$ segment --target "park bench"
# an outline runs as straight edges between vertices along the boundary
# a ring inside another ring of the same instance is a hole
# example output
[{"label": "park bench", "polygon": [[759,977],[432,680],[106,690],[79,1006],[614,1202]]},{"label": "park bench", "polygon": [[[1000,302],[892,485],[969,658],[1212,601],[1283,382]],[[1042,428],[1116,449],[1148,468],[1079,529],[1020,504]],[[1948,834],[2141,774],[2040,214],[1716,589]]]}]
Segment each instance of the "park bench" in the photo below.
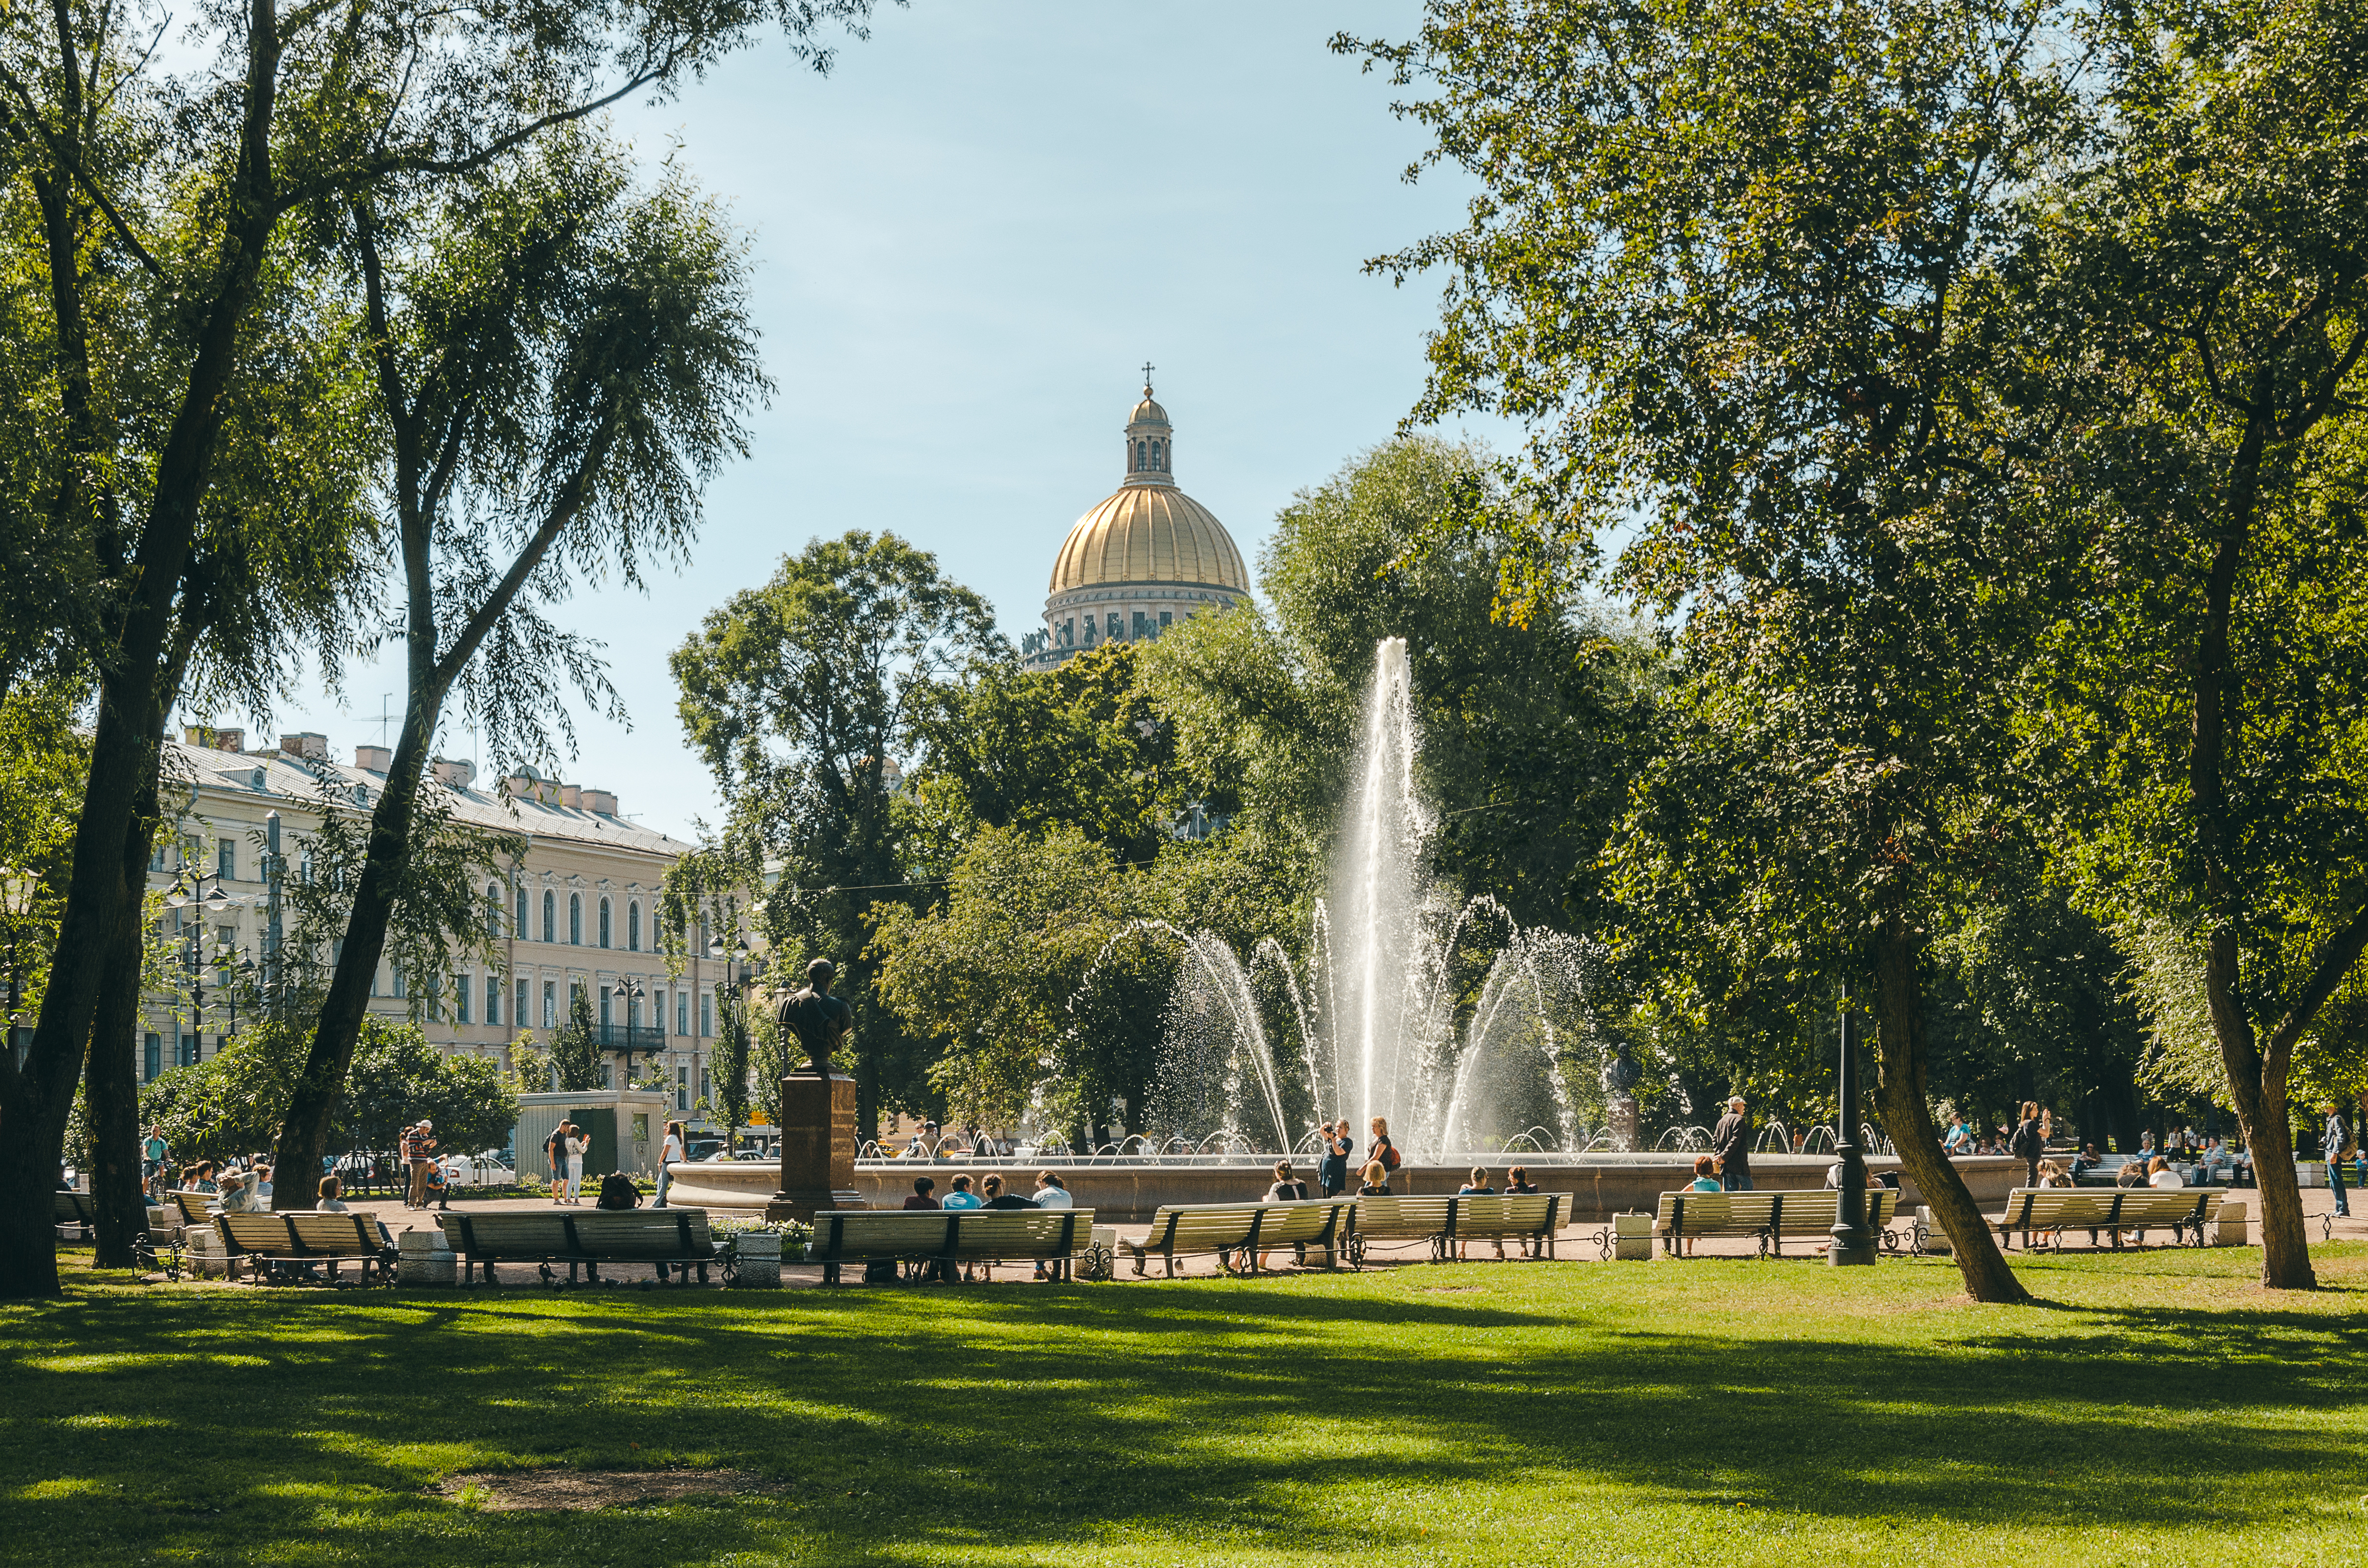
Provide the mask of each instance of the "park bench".
[{"label": "park bench", "polygon": [[935,1266],[940,1278],[954,1278],[961,1265],[1024,1261],[1062,1266],[1083,1254],[1083,1272],[1088,1279],[1107,1279],[1112,1271],[1107,1251],[1092,1246],[1093,1210],[983,1209],[968,1210],[825,1210],[815,1213],[809,1260],[822,1263],[825,1284],[839,1284],[841,1266],[849,1263],[890,1262]]},{"label": "park bench", "polygon": [[2125,1231],[2141,1235],[2148,1228],[2171,1230],[2175,1244],[2192,1235],[2196,1245],[2205,1245],[2205,1228],[2215,1217],[2226,1189],[2216,1187],[2167,1188],[2135,1187],[2110,1189],[2018,1187],[2009,1193],[2003,1211],[1985,1221],[1998,1231],[2002,1245],[2011,1245],[2012,1233],[2021,1232],[2025,1248],[2061,1246],[2063,1233],[2073,1228],[2111,1233],[2112,1248],[2123,1248]]},{"label": "park bench", "polygon": [[333,1278],[340,1263],[359,1263],[365,1284],[375,1268],[382,1280],[390,1280],[396,1250],[379,1221],[368,1214],[331,1211],[285,1211],[256,1213],[223,1213],[213,1217],[233,1278],[242,1260],[258,1280],[294,1278],[324,1266]]},{"label": "park bench", "polygon": [[[1761,1256],[1781,1256],[1786,1239],[1828,1238],[1836,1222],[1839,1193],[1821,1188],[1784,1191],[1713,1193],[1690,1190],[1661,1193],[1654,1230],[1662,1239],[1665,1256],[1682,1256],[1684,1241],[1719,1237],[1756,1239]],[[1896,1212],[1897,1194],[1893,1188],[1870,1185],[1865,1193],[1867,1227],[1881,1234]]]},{"label": "park bench", "polygon": [[1345,1247],[1353,1199],[1344,1198],[1268,1203],[1175,1205],[1158,1208],[1145,1236],[1120,1244],[1133,1258],[1133,1273],[1143,1275],[1146,1259],[1154,1255],[1163,1257],[1168,1277],[1173,1278],[1177,1255],[1215,1254],[1228,1269],[1232,1254],[1242,1254],[1244,1273],[1257,1273],[1259,1253],[1282,1246],[1320,1252],[1326,1267],[1336,1267],[1335,1245]]},{"label": "park bench", "polygon": [[60,1239],[90,1239],[96,1236],[96,1203],[92,1193],[59,1189],[53,1193],[53,1223],[61,1233],[74,1233],[70,1235],[62,1235]]},{"label": "park bench", "polygon": [[674,1268],[686,1285],[694,1267],[703,1284],[718,1254],[705,1210],[671,1208],[664,1210],[588,1210],[575,1212],[438,1213],[437,1221],[462,1264],[461,1278],[465,1285],[478,1269],[488,1285],[496,1283],[496,1263],[534,1263],[544,1284],[556,1283],[555,1264],[565,1263],[570,1284],[577,1280],[579,1267],[591,1283],[599,1283],[598,1266],[603,1263],[645,1263],[655,1265],[661,1283]]},{"label": "park bench", "polygon": [[1458,1241],[1518,1239],[1541,1244],[1541,1256],[1553,1257],[1564,1194],[1537,1194],[1433,1196],[1418,1195],[1359,1197],[1351,1216],[1348,1250],[1352,1264],[1361,1267],[1369,1244],[1393,1240],[1428,1242],[1434,1263],[1452,1259]]}]

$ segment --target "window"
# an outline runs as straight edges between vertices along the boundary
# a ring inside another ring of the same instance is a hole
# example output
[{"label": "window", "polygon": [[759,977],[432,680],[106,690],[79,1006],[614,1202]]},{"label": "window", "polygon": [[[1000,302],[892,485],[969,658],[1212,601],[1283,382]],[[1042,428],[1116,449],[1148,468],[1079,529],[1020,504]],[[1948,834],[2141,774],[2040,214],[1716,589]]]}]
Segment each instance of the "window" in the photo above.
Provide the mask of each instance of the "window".
[{"label": "window", "polygon": [[700,1099],[712,1102],[712,1081],[708,1066],[702,1063],[699,1069],[699,1085]]},{"label": "window", "polygon": [[569,941],[571,945],[583,945],[583,903],[581,894],[572,893],[569,902]]},{"label": "window", "polygon": [[689,1069],[685,1065],[677,1068],[676,1108],[678,1112],[687,1111],[689,1108]]},{"label": "window", "polygon": [[159,1076],[162,1069],[161,1037],[158,1032],[151,1031],[145,1034],[143,1054],[143,1081],[152,1081]]},{"label": "window", "polygon": [[700,1000],[700,1033],[701,1037],[712,1038],[713,1033],[713,1008],[714,994],[711,991],[702,991]]},{"label": "window", "polygon": [[165,844],[159,842],[153,846],[149,869],[152,872],[163,873],[166,869],[166,859],[168,849]]},{"label": "window", "polygon": [[502,937],[501,923],[501,899],[498,882],[489,881],[486,890],[486,933],[489,938],[498,940]]},{"label": "window", "polygon": [[1151,466],[1156,472],[1164,468],[1163,443],[1155,439],[1151,444]]},{"label": "window", "polygon": [[637,901],[629,903],[627,915],[627,936],[628,950],[638,952],[641,949],[641,909]]},{"label": "window", "polygon": [[599,992],[598,1020],[604,1033],[611,1024],[611,989],[603,985]]},{"label": "window", "polygon": [[678,990],[676,994],[676,1021],[675,1033],[683,1036],[689,1035],[689,997],[688,993]]},{"label": "window", "polygon": [[1135,443],[1133,464],[1134,470],[1141,471],[1146,467],[1146,445],[1139,440]]},{"label": "window", "polygon": [[195,1065],[200,1059],[201,1048],[199,1036],[192,1034],[179,1036],[177,1063],[181,1065]]},{"label": "window", "polygon": [[546,981],[542,988],[542,1027],[547,1030],[556,1027],[557,1009],[556,983]]},{"label": "window", "polygon": [[225,880],[236,880],[236,843],[234,839],[223,838],[217,843],[218,867],[219,877]]},{"label": "window", "polygon": [[542,895],[542,942],[556,943],[555,894],[547,889]]},{"label": "window", "polygon": [[469,1025],[472,1021],[472,988],[470,977],[465,974],[455,974],[454,982],[456,998],[455,1010],[455,1023],[461,1025]]},{"label": "window", "polygon": [[598,946],[605,950],[611,947],[611,903],[605,895],[599,901],[598,914]]},{"label": "window", "polygon": [[500,1020],[499,1006],[500,989],[498,979],[491,974],[487,974],[484,983],[484,1022],[488,1026],[499,1025]]},{"label": "window", "polygon": [[398,999],[406,997],[406,979],[399,966],[389,965],[392,985],[392,994]]},{"label": "window", "polygon": [[529,982],[523,978],[515,981],[514,1006],[512,1016],[513,1027],[524,1027],[531,1016],[529,1009]]}]

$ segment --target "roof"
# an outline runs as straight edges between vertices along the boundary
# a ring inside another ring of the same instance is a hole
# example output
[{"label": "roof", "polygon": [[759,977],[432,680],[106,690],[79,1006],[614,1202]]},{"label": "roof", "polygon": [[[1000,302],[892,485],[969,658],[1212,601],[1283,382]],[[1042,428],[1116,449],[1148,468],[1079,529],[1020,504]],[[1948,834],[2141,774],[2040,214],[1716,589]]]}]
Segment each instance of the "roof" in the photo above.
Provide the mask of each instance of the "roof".
[{"label": "roof", "polygon": [[1207,585],[1247,595],[1250,586],[1242,556],[1224,527],[1209,510],[1172,485],[1128,484],[1084,515],[1071,528],[1057,556],[1049,585],[1052,594],[1093,585],[1152,583]]},{"label": "roof", "polygon": [[[327,780],[359,812],[373,807],[387,776],[347,764],[314,758],[296,760],[276,751],[240,753],[209,749],[169,738],[164,741],[168,772],[180,771],[204,789],[287,802],[289,808],[320,810],[322,780]],[[430,775],[423,780],[423,789],[445,790],[450,798],[455,820],[497,833],[528,835],[536,839],[564,840],[672,858],[690,852],[696,846],[617,815],[527,799],[504,801],[496,789],[451,787]]]}]

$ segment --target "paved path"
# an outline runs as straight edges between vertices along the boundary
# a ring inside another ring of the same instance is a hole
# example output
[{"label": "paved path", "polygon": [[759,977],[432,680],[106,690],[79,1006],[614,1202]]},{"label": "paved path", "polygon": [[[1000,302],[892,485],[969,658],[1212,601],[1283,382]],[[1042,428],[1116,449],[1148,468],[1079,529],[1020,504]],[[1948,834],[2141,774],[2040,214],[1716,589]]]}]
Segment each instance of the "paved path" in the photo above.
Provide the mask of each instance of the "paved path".
[{"label": "paved path", "polygon": [[[353,1209],[378,1216],[391,1232],[434,1228],[433,1213],[411,1209],[394,1199],[353,1201]],[[1557,1253],[1562,1261],[1596,1262],[1599,1251],[1590,1239],[1603,1222],[1588,1221],[1565,1228],[1557,1236]],[[531,1198],[473,1200],[462,1198],[451,1205],[457,1212],[540,1211],[554,1208],[548,1199]],[[2331,1191],[2317,1187],[2302,1193],[2310,1238],[2316,1245],[2323,1234],[2318,1218],[2332,1210]],[[2352,1203],[2354,1217],[2334,1221],[2334,1240],[2368,1240],[2368,1199]],[[1377,1248],[1369,1257],[1370,1267],[1426,1262],[1428,1245],[1416,1243],[1388,1252]],[[1747,1240],[1698,1242],[1695,1256],[1756,1256],[1757,1245]],[[654,1270],[644,1266],[605,1265],[602,1275],[633,1285],[654,1281]],[[785,1285],[794,1288],[820,1285],[820,1267],[789,1263],[783,1268]],[[1179,1262],[1179,1271],[1197,1278],[1219,1273],[1212,1257],[1198,1257]],[[996,1271],[996,1282],[1030,1280],[1030,1267],[1022,1263]],[[532,1273],[522,1264],[505,1272],[522,1288],[531,1289]],[[2258,1199],[2250,1189],[2237,1189],[2253,1224],[2258,1226]],[[1492,1249],[1486,1244],[1471,1245],[1470,1262],[1493,1261]],[[1279,1273],[1291,1273],[1288,1250],[1271,1256]],[[1163,1278],[1163,1265],[1155,1260],[1146,1261],[1146,1278]],[[1120,1280],[1133,1278],[1131,1263],[1121,1257]],[[1814,1244],[1799,1244],[1802,1256],[1814,1256]],[[1122,1233],[1133,1233],[1140,1227],[1121,1227]],[[1786,1256],[1793,1256],[1793,1244],[1788,1244]]]}]

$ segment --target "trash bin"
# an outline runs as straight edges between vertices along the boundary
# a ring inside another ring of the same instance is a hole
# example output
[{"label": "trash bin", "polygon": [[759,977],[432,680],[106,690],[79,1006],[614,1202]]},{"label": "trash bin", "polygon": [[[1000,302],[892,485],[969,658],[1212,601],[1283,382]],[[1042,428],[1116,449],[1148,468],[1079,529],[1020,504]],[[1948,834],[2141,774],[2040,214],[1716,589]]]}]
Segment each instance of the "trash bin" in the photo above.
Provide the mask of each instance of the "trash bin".
[{"label": "trash bin", "polygon": [[440,1228],[427,1230],[407,1230],[396,1234],[398,1252],[396,1278],[399,1286],[453,1286],[457,1280],[457,1259]]},{"label": "trash bin", "polygon": [[1616,1212],[1612,1219],[1615,1260],[1648,1260],[1651,1256],[1655,1215],[1650,1212]]},{"label": "trash bin", "polygon": [[2248,1244],[2248,1205],[2242,1201],[2228,1201],[2224,1199],[2217,1210],[2212,1244],[2223,1246],[2240,1246]]}]

